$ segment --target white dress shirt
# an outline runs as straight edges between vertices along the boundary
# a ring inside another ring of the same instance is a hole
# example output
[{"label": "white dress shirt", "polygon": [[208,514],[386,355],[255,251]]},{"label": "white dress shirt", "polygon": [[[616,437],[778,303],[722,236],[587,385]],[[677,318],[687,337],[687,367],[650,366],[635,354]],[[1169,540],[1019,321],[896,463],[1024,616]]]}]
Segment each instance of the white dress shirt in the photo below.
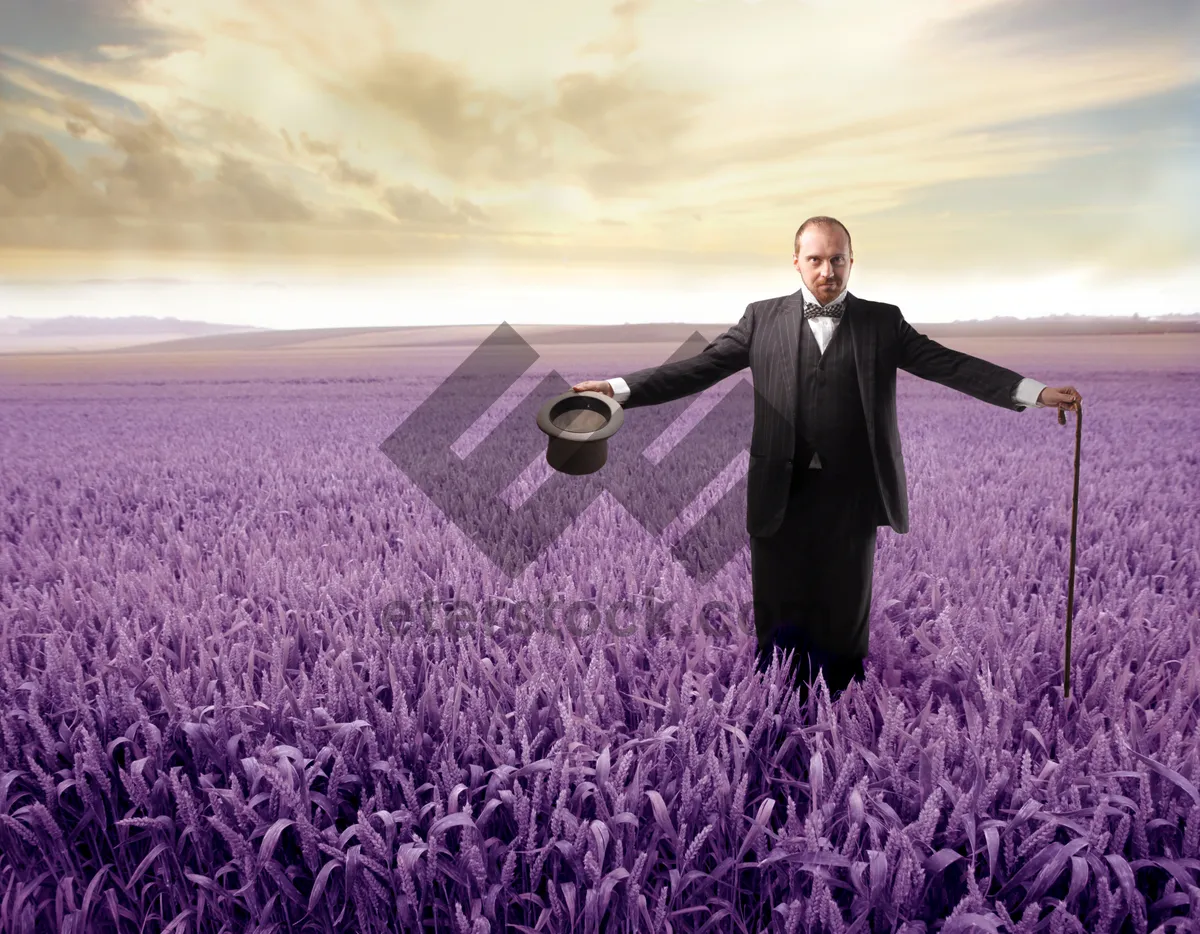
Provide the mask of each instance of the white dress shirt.
[{"label": "white dress shirt", "polygon": [[[806,319],[819,346],[820,352],[823,354],[842,318],[820,316]],[[1013,397],[1013,402],[1030,407],[1045,407],[1037,398],[1047,385],[1028,377],[1022,379],[1015,389]],[[623,403],[629,398],[630,391],[626,381],[618,376],[607,380],[614,390],[614,402]],[[802,282],[800,289],[805,303],[820,304]],[[835,298],[826,305],[833,305],[843,301],[848,290],[848,286]],[[819,455],[814,452],[809,468],[821,468]]]}]

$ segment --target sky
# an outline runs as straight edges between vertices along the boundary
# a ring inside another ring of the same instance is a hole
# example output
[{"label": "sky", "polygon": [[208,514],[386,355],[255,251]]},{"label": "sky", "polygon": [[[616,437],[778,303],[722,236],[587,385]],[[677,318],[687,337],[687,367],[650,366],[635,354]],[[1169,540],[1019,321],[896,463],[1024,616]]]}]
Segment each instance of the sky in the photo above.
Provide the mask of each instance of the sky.
[{"label": "sky", "polygon": [[[1070,313],[1196,313],[1200,259],[1200,0],[644,0],[488,3],[459,0],[4,0],[0,22],[0,314],[154,313],[273,326],[571,320],[737,320],[746,303],[799,288],[790,257],[795,229],[809,215],[835,215],[853,236],[852,293],[900,304],[911,321]],[[288,300],[263,303],[264,282]],[[189,283],[174,287],[134,282],[149,279]]]}]

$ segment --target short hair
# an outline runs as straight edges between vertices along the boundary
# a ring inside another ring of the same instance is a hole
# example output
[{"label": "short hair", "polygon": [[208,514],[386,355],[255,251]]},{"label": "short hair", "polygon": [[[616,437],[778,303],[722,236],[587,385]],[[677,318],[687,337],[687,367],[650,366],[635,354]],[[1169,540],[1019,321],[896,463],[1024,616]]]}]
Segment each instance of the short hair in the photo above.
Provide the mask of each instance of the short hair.
[{"label": "short hair", "polygon": [[827,227],[832,226],[840,228],[846,235],[849,246],[850,257],[854,256],[852,242],[848,229],[837,219],[827,216],[813,216],[804,221],[797,230],[794,239],[794,254],[799,252],[799,239],[805,230],[813,226],[822,226]]}]

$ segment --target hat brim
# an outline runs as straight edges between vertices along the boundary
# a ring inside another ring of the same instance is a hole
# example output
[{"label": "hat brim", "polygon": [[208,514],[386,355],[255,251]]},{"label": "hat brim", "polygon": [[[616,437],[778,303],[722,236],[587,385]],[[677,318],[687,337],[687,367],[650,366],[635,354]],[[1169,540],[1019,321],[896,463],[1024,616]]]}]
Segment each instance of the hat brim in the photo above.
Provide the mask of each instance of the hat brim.
[{"label": "hat brim", "polygon": [[[591,391],[578,392],[570,391],[551,399],[542,406],[537,415],[537,425],[549,438],[581,443],[602,441],[612,436],[623,424],[624,408],[607,394]],[[575,431],[555,425],[554,420],[567,412],[580,410],[594,411],[606,416],[606,424],[592,431]]]}]

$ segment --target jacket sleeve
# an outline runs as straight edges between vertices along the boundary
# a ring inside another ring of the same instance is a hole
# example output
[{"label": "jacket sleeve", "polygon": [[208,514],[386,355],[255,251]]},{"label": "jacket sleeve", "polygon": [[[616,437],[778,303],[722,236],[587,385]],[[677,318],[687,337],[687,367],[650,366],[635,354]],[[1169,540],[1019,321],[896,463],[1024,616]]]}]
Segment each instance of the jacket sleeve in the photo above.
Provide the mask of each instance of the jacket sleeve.
[{"label": "jacket sleeve", "polygon": [[923,379],[933,381],[983,401],[1011,410],[1021,411],[1026,407],[1015,400],[1016,390],[1023,377],[1017,372],[974,356],[951,349],[916,331],[897,308],[897,329],[896,334],[897,366]]},{"label": "jacket sleeve", "polygon": [[750,303],[737,323],[711,341],[697,354],[688,358],[636,371],[623,377],[628,389],[628,398],[623,404],[626,409],[661,404],[703,391],[712,385],[748,366],[751,337],[753,332],[755,303]]}]

